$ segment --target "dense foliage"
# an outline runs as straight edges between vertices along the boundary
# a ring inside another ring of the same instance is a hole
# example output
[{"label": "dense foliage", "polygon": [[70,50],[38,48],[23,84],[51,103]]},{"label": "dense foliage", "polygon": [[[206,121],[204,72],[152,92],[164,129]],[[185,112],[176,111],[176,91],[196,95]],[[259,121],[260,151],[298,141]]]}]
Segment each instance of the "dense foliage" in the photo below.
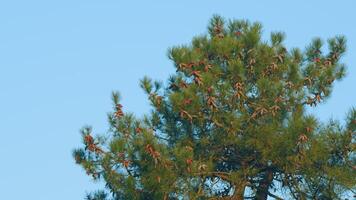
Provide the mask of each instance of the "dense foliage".
[{"label": "dense foliage", "polygon": [[113,94],[114,111],[108,115],[110,126],[108,134],[94,136],[90,127],[82,128],[84,147],[74,150],[74,158],[94,179],[103,180],[106,185],[106,190],[87,195],[87,199],[93,200],[114,199],[235,199],[265,199],[269,196],[278,199],[341,199],[344,194],[353,194],[355,187],[355,144],[356,110],[351,108],[345,123],[331,121],[327,124],[319,122],[314,115],[305,113],[308,106],[316,106],[325,101],[331,94],[333,83],[345,76],[345,66],[339,61],[346,49],[346,42],[344,36],[337,36],[328,40],[328,51],[323,53],[323,41],[316,37],[304,51],[297,48],[287,50],[283,43],[285,35],[279,32],[271,32],[270,41],[262,41],[261,36],[262,24],[239,20],[232,20],[227,22],[219,16],[213,16],[208,27],[208,34],[193,38],[191,44],[174,47],[169,50],[169,56],[176,68],[176,73],[171,76],[166,85],[146,77],[141,81],[141,86],[147,94],[152,106],[152,112],[139,120],[132,114],[124,112],[118,92]]}]

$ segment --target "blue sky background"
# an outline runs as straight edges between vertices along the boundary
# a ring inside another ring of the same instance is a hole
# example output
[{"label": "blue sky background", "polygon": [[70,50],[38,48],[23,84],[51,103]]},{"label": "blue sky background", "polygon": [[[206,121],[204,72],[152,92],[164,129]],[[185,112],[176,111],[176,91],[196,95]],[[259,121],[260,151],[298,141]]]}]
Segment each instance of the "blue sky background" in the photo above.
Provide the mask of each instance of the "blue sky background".
[{"label": "blue sky background", "polygon": [[166,80],[174,70],[166,55],[168,47],[188,43],[193,36],[205,33],[208,21],[213,14],[219,14],[227,18],[247,19],[263,23],[265,38],[269,36],[270,31],[284,31],[287,35],[286,44],[290,47],[305,47],[313,37],[319,36],[325,39],[337,34],[345,34],[348,40],[348,51],[343,61],[348,65],[348,76],[342,81],[336,83],[334,92],[329,101],[313,111],[324,121],[332,117],[342,120],[349,108],[356,105],[356,21],[356,0],[317,0],[287,1],[283,0],[257,1],[214,1],[210,0],[192,1],[153,1],[85,0],[38,1],[0,0],[0,195],[0,199],[29,200],[69,200],[83,199],[85,192],[99,188],[72,159],[71,154],[72,149],[81,145],[79,130],[82,126],[88,124],[93,126],[96,133],[103,133],[107,130],[106,114],[111,108],[110,92],[118,89],[123,97],[124,110],[141,115],[149,110],[148,104],[138,82],[145,74],[155,79]]}]

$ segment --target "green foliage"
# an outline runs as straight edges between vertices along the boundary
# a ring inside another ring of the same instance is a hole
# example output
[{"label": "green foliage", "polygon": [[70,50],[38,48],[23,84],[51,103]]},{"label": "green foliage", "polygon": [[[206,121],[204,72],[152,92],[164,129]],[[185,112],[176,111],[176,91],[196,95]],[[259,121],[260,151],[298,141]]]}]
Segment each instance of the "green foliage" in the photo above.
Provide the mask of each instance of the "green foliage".
[{"label": "green foliage", "polygon": [[152,107],[151,113],[142,119],[136,119],[132,114],[123,112],[119,94],[115,91],[112,95],[115,110],[107,116],[110,122],[109,137],[93,137],[91,128],[85,127],[82,131],[84,147],[73,151],[74,159],[95,179],[104,180],[109,194],[99,192],[88,195],[87,200],[104,199],[201,199],[230,197],[234,199],[244,199],[248,193],[254,199],[280,198],[272,191],[284,191],[288,199],[340,199],[342,195],[355,190],[355,138],[356,114],[355,108],[351,110],[344,125],[334,121],[325,124],[321,123],[312,115],[307,115],[305,111],[308,106],[317,106],[330,96],[334,82],[345,76],[345,65],[339,62],[346,49],[346,40],[342,35],[328,40],[329,53],[322,53],[323,41],[316,37],[304,51],[294,48],[289,51],[283,44],[286,35],[281,32],[271,32],[270,43],[261,40],[262,25],[244,20],[225,20],[219,16],[213,16],[208,27],[208,35],[194,37],[190,45],[178,46],[169,49],[169,56],[177,71],[169,79],[166,85],[146,77],[142,79],[140,85],[147,94]]}]

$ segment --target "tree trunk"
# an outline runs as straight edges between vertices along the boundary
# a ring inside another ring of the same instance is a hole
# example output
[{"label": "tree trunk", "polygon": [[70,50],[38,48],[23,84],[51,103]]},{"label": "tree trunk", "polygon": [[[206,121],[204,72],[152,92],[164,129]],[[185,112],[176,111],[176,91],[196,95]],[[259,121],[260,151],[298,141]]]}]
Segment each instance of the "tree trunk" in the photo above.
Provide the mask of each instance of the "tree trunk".
[{"label": "tree trunk", "polygon": [[257,187],[256,198],[254,199],[259,200],[267,200],[268,196],[269,188],[273,180],[273,172],[271,170],[267,170],[264,175],[264,177],[259,184],[258,189]]},{"label": "tree trunk", "polygon": [[244,200],[245,186],[243,183],[242,185],[236,186],[235,187],[235,191],[232,197],[230,198],[233,200]]}]

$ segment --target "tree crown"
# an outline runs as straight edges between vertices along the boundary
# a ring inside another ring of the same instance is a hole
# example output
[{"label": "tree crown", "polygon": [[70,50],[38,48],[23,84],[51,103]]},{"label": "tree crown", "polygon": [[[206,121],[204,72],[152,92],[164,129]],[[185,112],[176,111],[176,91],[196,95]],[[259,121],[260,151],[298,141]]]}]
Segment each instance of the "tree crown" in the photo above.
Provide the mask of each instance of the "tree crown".
[{"label": "tree crown", "polygon": [[103,179],[111,195],[101,192],[88,195],[87,199],[104,199],[110,197],[114,199],[201,199],[230,197],[236,199],[252,198],[256,199],[279,198],[272,190],[283,191],[289,198],[300,199],[338,199],[346,192],[353,191],[355,184],[355,174],[354,137],[356,122],[356,110],[351,109],[344,127],[335,121],[325,124],[318,121],[316,117],[304,111],[309,106],[317,106],[330,96],[334,82],[345,76],[345,66],[339,61],[346,49],[346,39],[341,35],[327,40],[329,52],[322,52],[323,41],[316,37],[304,51],[297,48],[288,50],[283,43],[286,34],[279,32],[271,32],[270,41],[262,41],[261,36],[262,27],[260,23],[251,23],[246,20],[231,20],[227,22],[221,16],[214,16],[208,26],[208,35],[194,37],[191,44],[173,47],[169,51],[169,56],[176,69],[176,73],[171,76],[166,85],[146,77],[141,80],[140,85],[147,94],[152,106],[151,113],[138,120],[133,114],[124,112],[117,92],[112,93],[114,108],[114,112],[107,114],[110,125],[109,134],[93,137],[91,127],[82,128],[84,147],[74,150],[73,154],[77,163],[83,166],[87,173],[95,179]]}]

